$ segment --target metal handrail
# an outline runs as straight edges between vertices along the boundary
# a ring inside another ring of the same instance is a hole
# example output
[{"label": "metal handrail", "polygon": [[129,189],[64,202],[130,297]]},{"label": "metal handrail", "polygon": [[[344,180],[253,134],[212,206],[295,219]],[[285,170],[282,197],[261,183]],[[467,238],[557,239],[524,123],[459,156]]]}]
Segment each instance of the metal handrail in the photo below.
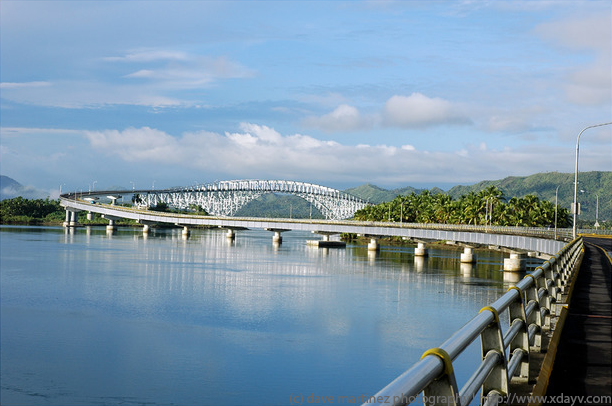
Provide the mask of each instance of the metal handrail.
[{"label": "metal handrail", "polygon": [[[551,309],[567,286],[565,282],[569,279],[584,252],[582,238],[578,238],[565,246],[553,257],[524,278],[493,303],[483,308],[480,313],[470,320],[439,347],[426,351],[422,359],[369,399],[364,405],[404,406],[411,403],[423,392],[426,405],[436,406],[440,404],[463,406],[471,402],[478,390],[482,389],[482,404],[496,404],[501,397],[508,395],[508,383],[516,374],[529,380],[529,366],[530,352],[541,352],[541,332],[549,328]],[[457,390],[452,363],[477,337],[481,337],[482,361],[460,391]],[[510,328],[503,335],[498,316],[507,309],[510,314]],[[505,353],[509,347],[509,360]]]}]

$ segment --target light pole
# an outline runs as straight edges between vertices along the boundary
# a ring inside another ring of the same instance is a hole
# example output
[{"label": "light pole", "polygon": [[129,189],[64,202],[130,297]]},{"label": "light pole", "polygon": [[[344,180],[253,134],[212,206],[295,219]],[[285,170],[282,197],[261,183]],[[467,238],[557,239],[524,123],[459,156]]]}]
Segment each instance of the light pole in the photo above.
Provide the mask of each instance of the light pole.
[{"label": "light pole", "polygon": [[92,189],[95,193],[95,185],[97,182],[97,180],[93,181],[93,187]]},{"label": "light pole", "polygon": [[597,193],[596,195],[596,220],[594,226],[597,231],[599,226],[598,219],[598,205],[599,197]]},{"label": "light pole", "polygon": [[555,196],[555,228],[554,237],[556,241],[557,239],[557,220],[558,202],[558,190],[561,185],[558,185],[556,189]]},{"label": "light pole", "polygon": [[577,138],[576,146],[575,163],[575,168],[574,191],[574,200],[572,208],[573,214],[573,238],[576,239],[576,234],[577,208],[577,186],[578,182],[577,178],[578,174],[578,167],[579,145],[579,140],[582,133],[588,129],[602,126],[611,125],[612,122],[605,123],[588,126],[581,130]]}]

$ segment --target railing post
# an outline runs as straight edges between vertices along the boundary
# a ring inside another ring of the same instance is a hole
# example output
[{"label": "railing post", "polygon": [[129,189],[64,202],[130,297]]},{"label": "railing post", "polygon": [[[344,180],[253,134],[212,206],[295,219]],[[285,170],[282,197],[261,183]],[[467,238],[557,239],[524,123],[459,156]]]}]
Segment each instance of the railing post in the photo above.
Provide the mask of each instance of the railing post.
[{"label": "railing post", "polygon": [[[518,299],[509,305],[509,311],[510,327],[516,322],[522,323],[522,327],[520,331],[510,343],[508,354],[513,354],[516,349],[521,349],[524,353],[518,372],[519,377],[528,379],[530,378],[529,373],[530,351],[528,333],[528,326],[525,311],[525,304],[523,298],[523,292],[517,286],[512,286],[507,291],[514,290],[518,291]],[[510,380],[513,377],[509,377]]]},{"label": "railing post", "polygon": [[483,383],[481,395],[484,403],[484,400],[490,392],[494,390],[498,392],[505,397],[508,393],[507,359],[504,346],[502,333],[497,310],[490,306],[485,306],[479,312],[488,311],[493,312],[494,320],[481,332],[481,339],[482,359],[484,360],[489,352],[494,352],[499,354],[501,361],[497,363]]},{"label": "railing post", "polygon": [[421,358],[422,359],[430,355],[434,355],[438,357],[443,361],[444,365],[443,373],[426,387],[423,392],[425,402],[425,406],[436,406],[440,405],[459,406],[459,393],[452,364],[452,360],[447,352],[440,348],[433,348],[426,351]]},{"label": "railing post", "polygon": [[535,325],[536,329],[533,341],[531,345],[537,352],[541,352],[542,332],[542,324],[540,304],[538,293],[538,288],[535,277],[531,274],[527,274],[525,278],[531,277],[533,280],[533,285],[525,290],[525,301],[527,305],[534,303],[535,307],[527,316],[528,330],[531,325]]}]

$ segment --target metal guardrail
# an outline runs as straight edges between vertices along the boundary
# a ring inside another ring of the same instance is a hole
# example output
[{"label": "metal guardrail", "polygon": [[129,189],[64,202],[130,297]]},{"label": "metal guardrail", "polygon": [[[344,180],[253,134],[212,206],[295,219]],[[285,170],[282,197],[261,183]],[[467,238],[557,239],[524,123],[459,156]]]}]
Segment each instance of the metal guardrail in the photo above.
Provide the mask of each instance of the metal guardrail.
[{"label": "metal guardrail", "polygon": [[[509,384],[514,375],[529,380],[529,362],[531,353],[541,351],[542,331],[550,328],[550,316],[558,310],[556,305],[568,286],[568,282],[584,252],[582,237],[568,244],[549,260],[529,274],[491,305],[484,307],[480,312],[439,347],[427,350],[419,361],[388,385],[366,401],[364,405],[405,406],[419,399],[419,394],[426,405],[431,406],[445,405],[464,406],[471,402],[481,388],[481,401],[484,406],[495,405],[509,395]],[[453,368],[453,362],[477,337],[481,338],[482,362],[459,391]],[[504,335],[501,329],[499,314],[508,310],[510,325]]]}]

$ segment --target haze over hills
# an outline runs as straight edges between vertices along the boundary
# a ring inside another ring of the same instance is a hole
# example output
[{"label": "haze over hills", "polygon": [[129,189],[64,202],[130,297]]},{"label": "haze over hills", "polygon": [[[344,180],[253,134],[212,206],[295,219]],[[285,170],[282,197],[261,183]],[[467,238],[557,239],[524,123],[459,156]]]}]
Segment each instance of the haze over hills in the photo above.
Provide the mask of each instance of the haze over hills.
[{"label": "haze over hills", "polygon": [[[419,189],[408,187],[393,189],[386,189],[370,184],[366,184],[345,190],[346,192],[375,204],[393,200],[398,195],[418,194],[425,190],[435,193],[445,193],[456,199],[471,192],[477,192],[489,186],[495,186],[502,190],[506,198],[521,197],[532,194],[555,204],[555,193],[558,187],[558,205],[569,209],[573,200],[573,191],[574,173],[547,172],[523,177],[508,177],[498,180],[485,180],[472,185],[456,185],[446,192],[439,188]],[[578,200],[581,204],[581,220],[594,221],[596,216],[597,196],[599,196],[599,222],[612,221],[612,172],[593,171],[593,172],[579,172],[579,193]],[[240,209],[237,215],[243,216],[307,218],[311,216],[311,209],[309,204],[299,197],[279,194],[271,194],[263,196]],[[49,193],[30,187],[25,187],[15,180],[6,176],[0,176],[0,200],[20,196],[27,198],[46,198]],[[320,217],[318,211],[313,207],[312,218]]]},{"label": "haze over hills", "polygon": [[20,196],[24,198],[32,199],[45,198],[49,196],[48,192],[29,186],[24,186],[17,181],[7,176],[0,175],[0,200],[8,199]]}]

